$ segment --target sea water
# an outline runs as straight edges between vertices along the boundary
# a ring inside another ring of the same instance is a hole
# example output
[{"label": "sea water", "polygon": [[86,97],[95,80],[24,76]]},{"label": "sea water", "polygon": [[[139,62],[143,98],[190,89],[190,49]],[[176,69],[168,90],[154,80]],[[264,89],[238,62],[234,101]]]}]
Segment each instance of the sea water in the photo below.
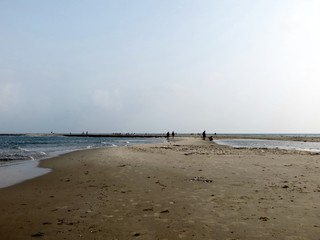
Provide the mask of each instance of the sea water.
[{"label": "sea water", "polygon": [[28,179],[36,177],[50,172],[50,169],[38,168],[37,166],[40,160],[57,156],[66,153],[78,150],[98,148],[124,146],[129,145],[160,142],[165,141],[161,138],[105,138],[101,137],[97,138],[91,137],[79,137],[49,136],[30,136],[24,135],[18,136],[13,135],[9,136],[0,136],[0,188],[6,187]]},{"label": "sea water", "polygon": [[273,149],[294,150],[302,151],[315,152],[320,153],[320,142],[308,142],[296,141],[274,140],[273,140],[251,139],[222,139],[218,140],[213,140],[218,144],[230,146],[236,148],[254,148],[259,149],[266,148]]}]

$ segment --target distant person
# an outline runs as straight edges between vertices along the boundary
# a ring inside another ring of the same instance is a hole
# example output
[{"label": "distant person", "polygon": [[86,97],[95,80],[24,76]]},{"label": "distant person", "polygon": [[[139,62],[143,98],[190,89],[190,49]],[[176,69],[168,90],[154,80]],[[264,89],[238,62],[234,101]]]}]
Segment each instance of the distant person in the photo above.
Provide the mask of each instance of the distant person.
[{"label": "distant person", "polygon": [[173,130],[172,135],[173,140],[175,136],[175,132]]},{"label": "distant person", "polygon": [[170,133],[168,131],[166,135],[167,139],[169,139],[170,135]]},{"label": "distant person", "polygon": [[203,140],[207,139],[206,138],[206,132],[205,130],[202,134]]}]

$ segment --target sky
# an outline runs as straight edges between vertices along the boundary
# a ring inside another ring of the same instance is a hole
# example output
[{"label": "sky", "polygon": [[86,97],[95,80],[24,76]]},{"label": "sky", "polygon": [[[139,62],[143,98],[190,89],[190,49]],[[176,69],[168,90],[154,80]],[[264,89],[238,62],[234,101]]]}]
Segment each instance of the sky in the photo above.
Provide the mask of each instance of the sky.
[{"label": "sky", "polygon": [[93,132],[97,133],[128,132],[161,132],[174,131],[182,133],[196,132],[239,133],[320,133],[320,1],[316,0],[170,0],[70,0],[66,1],[20,0],[0,0],[0,133]]}]

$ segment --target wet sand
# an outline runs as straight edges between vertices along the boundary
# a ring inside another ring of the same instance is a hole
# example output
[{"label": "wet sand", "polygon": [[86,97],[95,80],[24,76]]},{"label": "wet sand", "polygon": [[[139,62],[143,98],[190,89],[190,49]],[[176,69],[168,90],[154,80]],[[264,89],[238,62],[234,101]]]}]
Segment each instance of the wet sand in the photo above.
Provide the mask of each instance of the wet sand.
[{"label": "wet sand", "polygon": [[197,138],[188,137],[166,143],[93,150],[79,151],[41,162],[41,166],[54,169],[51,173],[8,188],[0,189],[0,225],[1,239],[320,239],[320,155],[316,154],[280,150],[234,149]]}]

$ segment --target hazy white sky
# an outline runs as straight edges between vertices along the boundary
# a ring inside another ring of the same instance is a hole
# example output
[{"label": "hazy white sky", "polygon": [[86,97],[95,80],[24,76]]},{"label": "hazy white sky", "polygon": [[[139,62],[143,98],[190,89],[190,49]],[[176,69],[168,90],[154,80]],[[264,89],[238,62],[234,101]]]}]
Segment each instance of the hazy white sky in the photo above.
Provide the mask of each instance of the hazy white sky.
[{"label": "hazy white sky", "polygon": [[255,133],[320,133],[320,0],[200,0],[134,0],[89,0],[48,1],[38,0],[0,0],[0,132],[164,132],[174,130],[178,132],[194,132]]}]

